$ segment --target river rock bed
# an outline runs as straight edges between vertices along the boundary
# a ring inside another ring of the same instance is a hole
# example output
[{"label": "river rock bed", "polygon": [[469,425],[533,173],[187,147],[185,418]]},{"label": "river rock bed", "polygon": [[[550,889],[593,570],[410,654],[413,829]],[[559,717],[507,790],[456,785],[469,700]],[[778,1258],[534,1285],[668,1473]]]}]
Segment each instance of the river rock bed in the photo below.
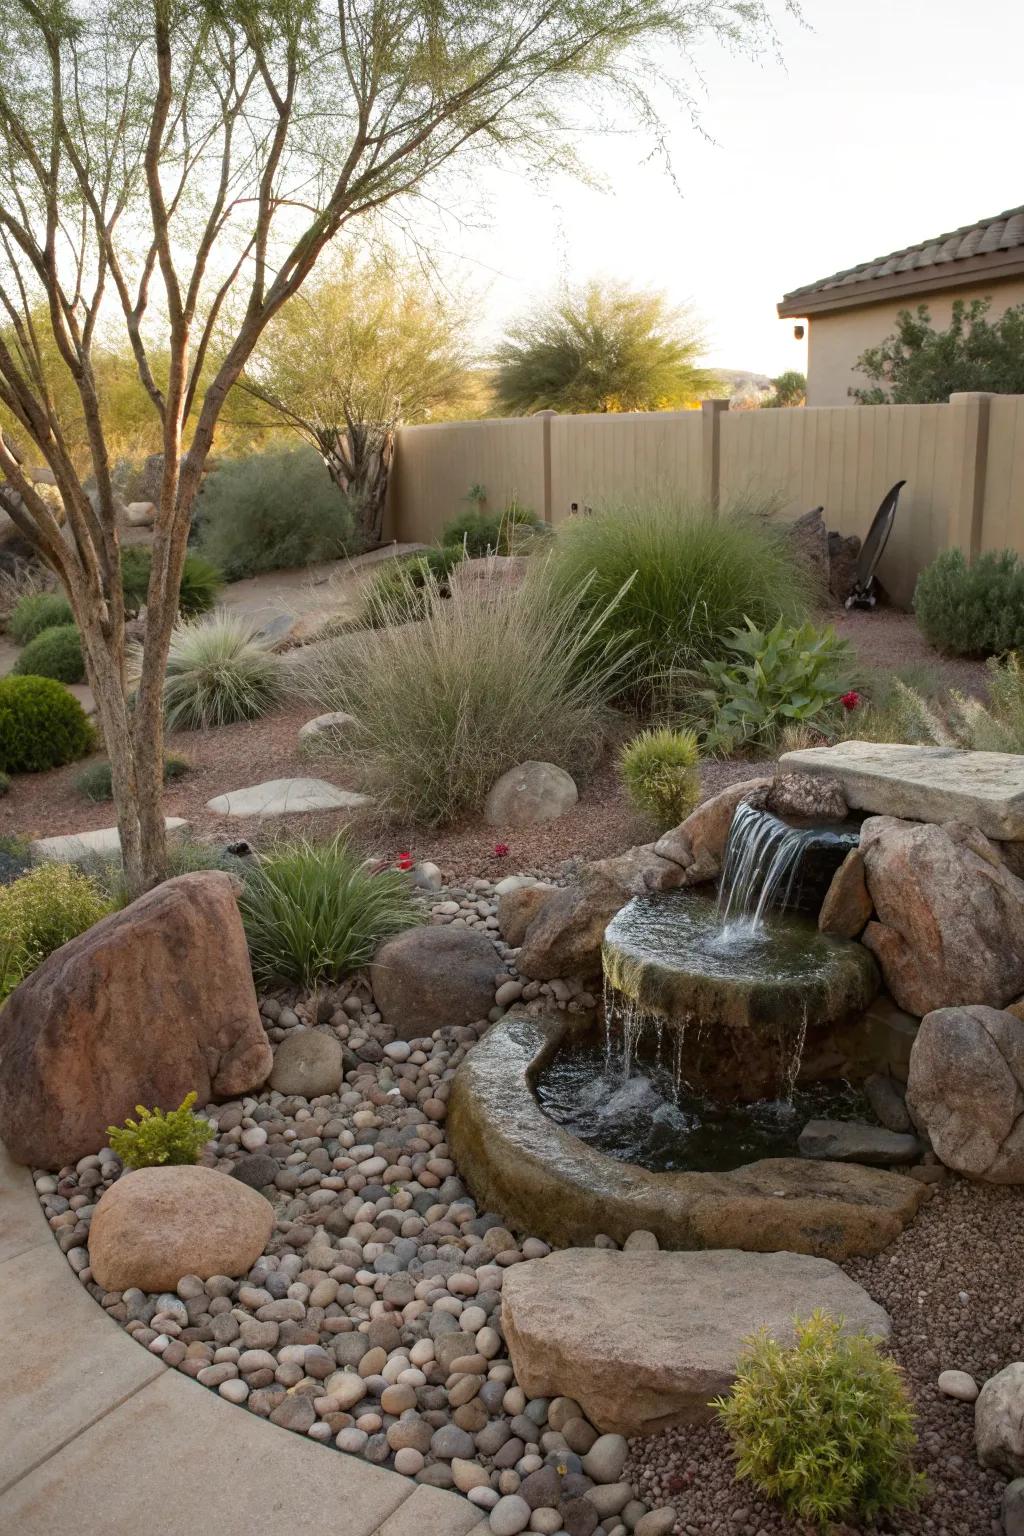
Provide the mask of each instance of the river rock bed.
[{"label": "river rock bed", "polygon": [[[737,1536],[803,1530],[735,1482],[724,1436],[714,1427],[681,1429],[631,1442],[598,1434],[569,1399],[528,1399],[515,1380],[500,1327],[501,1284],[508,1267],[549,1252],[541,1240],[505,1229],[499,1212],[480,1211],[459,1178],[443,1133],[451,1079],[465,1054],[506,1006],[589,1008],[593,1001],[572,982],[528,983],[515,972],[515,953],[497,935],[495,885],[481,881],[431,893],[432,922],[481,929],[495,940],[495,1004],[489,1019],[408,1041],[394,1039],[362,982],[307,998],[282,995],[261,999],[262,1016],[275,1047],[313,1027],[324,1048],[303,1058],[304,1092],[273,1089],[201,1111],[217,1130],[202,1160],[263,1190],[274,1206],[275,1224],[264,1254],[243,1279],[184,1277],[174,1293],[106,1292],[93,1280],[87,1239],[94,1205],[122,1170],[108,1147],[56,1173],[36,1173],[36,1187],[54,1235],[84,1285],[139,1343],[226,1399],[291,1430],[437,1487],[457,1489],[486,1512],[495,1536],[528,1530],[563,1536],[733,1533]],[[1001,1530],[997,1512],[1003,1481],[976,1464],[971,1407],[940,1397],[934,1383],[943,1368],[967,1369],[980,1381],[1022,1354],[1024,1307],[1015,1278],[1024,1269],[1024,1199],[1019,1192],[949,1180],[887,1253],[843,1265],[893,1317],[893,1350],[907,1372],[921,1417],[921,1458],[934,1492],[923,1511],[882,1529],[918,1536],[988,1536]],[[335,1072],[339,1046],[344,1079],[325,1093],[315,1074]]]}]

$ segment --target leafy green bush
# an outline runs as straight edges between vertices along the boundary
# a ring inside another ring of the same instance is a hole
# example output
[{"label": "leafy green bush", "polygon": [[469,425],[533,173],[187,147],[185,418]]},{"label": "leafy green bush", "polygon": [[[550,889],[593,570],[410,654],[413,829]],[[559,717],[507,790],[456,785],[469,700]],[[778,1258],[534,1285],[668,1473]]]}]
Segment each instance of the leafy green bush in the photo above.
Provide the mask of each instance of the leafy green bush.
[{"label": "leafy green bush", "polygon": [[[223,575],[215,565],[195,552],[189,551],[184,560],[179,597],[179,613],[186,618],[206,613],[214,607],[223,585]],[[142,546],[130,546],[122,550],[121,562],[126,611],[131,615],[137,614],[146,603],[151,569],[151,551]]]},{"label": "leafy green bush", "polygon": [[260,717],[279,703],[285,694],[285,672],[280,659],[246,619],[223,611],[205,618],[181,622],[172,633],[164,685],[165,718],[169,729],[205,729]]},{"label": "leafy green bush", "polygon": [[431,548],[406,559],[382,561],[373,572],[363,591],[361,622],[374,629],[389,624],[412,622],[423,618],[427,607],[426,589],[433,581],[440,596],[449,596],[448,576],[464,555],[460,545]]},{"label": "leafy green bush", "polygon": [[789,1514],[825,1526],[834,1519],[867,1518],[917,1506],[924,1492],[924,1478],[912,1468],[912,1455],[916,1442],[913,1411],[897,1365],[880,1354],[878,1342],[862,1334],[843,1336],[841,1323],[817,1311],[808,1320],[795,1322],[796,1342],[791,1348],[779,1344],[764,1329],[748,1340],[731,1394],[714,1405],[733,1442],[739,1479],[750,1479],[762,1493],[778,1500]]},{"label": "leafy green bush", "polygon": [[1024,649],[1024,565],[1013,551],[986,552],[969,565],[959,548],[943,551],[918,577],[913,603],[919,627],[929,643],[945,654],[982,657]]},{"label": "leafy green bush", "polygon": [[340,558],[351,550],[355,523],[349,503],[331,479],[320,457],[311,447],[276,449],[225,462],[207,478],[199,505],[199,548],[231,581],[266,571],[289,568]]},{"label": "leafy green bush", "polygon": [[[112,772],[110,763],[105,760],[87,765],[74,777],[75,788],[88,799],[96,803],[113,800]],[[191,765],[184,757],[169,755],[165,758],[163,779],[165,783],[179,778],[189,771]]]},{"label": "leafy green bush", "polygon": [[239,901],[256,982],[294,981],[308,988],[326,981],[332,982],[369,961],[380,941],[423,920],[407,877],[394,869],[371,873],[341,834],[329,843],[285,842],[263,855],[248,873]]},{"label": "leafy green bush", "polygon": [[7,772],[38,772],[65,764],[85,755],[93,744],[93,730],[79,702],[64,686],[52,679],[33,676],[0,678],[0,770]]},{"label": "leafy green bush", "polygon": [[501,514],[486,514],[477,506],[469,507],[446,524],[442,531],[442,545],[446,547],[458,547],[471,559],[493,554],[506,555],[520,552],[548,529],[542,519],[530,509],[520,506],[514,499]]},{"label": "leafy green bush", "polygon": [[578,592],[556,594],[540,568],[524,583],[475,584],[443,599],[433,583],[426,588],[422,623],[355,631],[320,652],[306,674],[307,689],[323,710],[349,712],[356,722],[342,749],[353,773],[389,814],[430,824],[444,823],[480,809],[498,776],[525,759],[543,759],[578,772],[591,765],[604,740],[607,698],[619,685],[626,660],[620,648],[598,638],[605,611],[583,615]]},{"label": "leafy green bush", "polygon": [[831,626],[819,630],[808,622],[795,629],[779,621],[766,634],[748,618],[745,629],[733,629],[726,646],[740,659],[704,661],[714,686],[702,693],[713,709],[713,719],[706,738],[710,750],[731,751],[741,747],[774,747],[785,724],[819,722],[834,708],[847,686],[842,670],[851,661],[849,644],[839,639]]},{"label": "leafy green bush", "polygon": [[134,1169],[156,1166],[196,1164],[203,1148],[214,1136],[214,1127],[192,1111],[198,1095],[191,1091],[178,1109],[166,1113],[158,1107],[151,1111],[141,1105],[136,1106],[138,1121],[128,1117],[123,1128],[110,1125],[107,1132],[109,1146],[126,1167]]},{"label": "leafy green bush", "polygon": [[27,594],[19,599],[12,612],[8,624],[8,628],[15,642],[21,646],[26,645],[45,629],[73,623],[73,614],[67,599],[61,593],[48,591]]},{"label": "leafy green bush", "polygon": [[5,996],[52,952],[90,927],[108,913],[111,905],[91,879],[70,864],[45,863],[0,889],[0,952],[4,957],[0,996]]},{"label": "leafy green bush", "polygon": [[76,625],[71,622],[42,630],[22,650],[12,670],[15,675],[48,677],[73,685],[84,680],[85,668],[80,636]]},{"label": "leafy green bush", "polygon": [[628,795],[635,808],[653,820],[661,832],[680,823],[696,805],[700,792],[698,739],[694,731],[663,727],[644,730],[625,746],[620,757],[620,773]]},{"label": "leafy green bush", "polygon": [[634,650],[625,680],[629,694],[640,704],[676,708],[698,681],[702,661],[723,656],[731,629],[749,618],[767,628],[780,619],[797,624],[805,618],[812,579],[782,532],[765,516],[755,516],[752,506],[714,511],[673,503],[635,502],[608,506],[559,530],[550,564],[561,590],[577,592],[586,611],[593,613],[614,605],[609,624]]}]

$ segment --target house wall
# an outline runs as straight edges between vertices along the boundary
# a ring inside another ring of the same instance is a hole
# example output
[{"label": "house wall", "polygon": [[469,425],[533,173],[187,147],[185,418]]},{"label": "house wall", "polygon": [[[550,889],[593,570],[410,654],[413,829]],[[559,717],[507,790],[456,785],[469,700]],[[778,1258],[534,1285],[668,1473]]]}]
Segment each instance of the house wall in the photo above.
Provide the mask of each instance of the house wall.
[{"label": "house wall", "polygon": [[868,347],[874,346],[894,332],[899,311],[927,303],[936,328],[945,328],[950,323],[954,299],[990,298],[992,302],[991,317],[998,317],[1009,307],[1024,302],[1024,278],[1014,278],[1004,282],[903,297],[895,301],[866,305],[808,317],[808,381],[807,404],[813,407],[847,407],[855,404],[848,392],[851,387],[863,387],[871,382],[854,369],[854,363]]}]

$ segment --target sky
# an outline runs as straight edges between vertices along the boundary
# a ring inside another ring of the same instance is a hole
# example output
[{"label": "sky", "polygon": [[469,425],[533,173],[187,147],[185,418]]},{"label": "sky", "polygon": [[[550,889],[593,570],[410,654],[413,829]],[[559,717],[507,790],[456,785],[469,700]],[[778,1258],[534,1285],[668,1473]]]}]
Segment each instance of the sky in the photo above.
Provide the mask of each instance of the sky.
[{"label": "sky", "polygon": [[518,176],[494,173],[487,187],[487,226],[448,228],[449,260],[480,296],[480,333],[485,344],[500,334],[504,321],[559,285],[605,276],[666,291],[674,303],[690,303],[702,319],[711,364],[772,374],[806,364],[806,345],[793,338],[793,321],[779,321],[774,307],[784,292],[838,270],[1024,203],[1021,60],[1024,55],[1024,3],[1010,0],[803,0],[805,26],[779,15],[782,62],[768,55],[754,62],[708,46],[698,56],[705,89],[698,102],[703,136],[675,103],[667,111],[673,180],[650,156],[650,141],[639,134],[619,134],[588,142],[587,155],[603,172],[608,190],[596,190],[564,177],[540,191]]}]

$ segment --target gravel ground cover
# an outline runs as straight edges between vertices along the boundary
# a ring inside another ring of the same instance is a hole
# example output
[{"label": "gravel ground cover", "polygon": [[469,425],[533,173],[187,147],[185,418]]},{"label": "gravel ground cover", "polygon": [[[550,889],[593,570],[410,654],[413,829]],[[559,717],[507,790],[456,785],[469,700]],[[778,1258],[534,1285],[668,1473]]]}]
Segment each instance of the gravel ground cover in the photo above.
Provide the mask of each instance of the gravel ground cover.
[{"label": "gravel ground cover", "polygon": [[[262,999],[263,1019],[278,1050],[296,1030],[314,1026],[343,1046],[345,1075],[339,1090],[323,1094],[312,1077],[304,1095],[268,1091],[203,1111],[217,1129],[204,1160],[263,1189],[275,1206],[276,1226],[265,1253],[243,1280],[184,1278],[174,1294],[103,1293],[89,1270],[88,1225],[97,1199],[122,1170],[108,1148],[54,1174],[37,1173],[36,1188],[57,1241],[96,1300],[144,1346],[225,1398],[286,1428],[435,1486],[457,1489],[489,1513],[493,1532],[614,1533],[756,1536],[805,1531],[735,1481],[725,1438],[715,1426],[680,1429],[629,1443],[596,1433],[570,1400],[528,1400],[515,1381],[499,1325],[502,1280],[509,1266],[547,1253],[545,1242],[504,1228],[500,1212],[480,1211],[460,1180],[443,1133],[451,1078],[489,1021],[406,1042],[393,1040],[363,983],[308,998],[282,995]],[[1024,1196],[1018,1191],[948,1180],[897,1242],[878,1258],[847,1261],[846,1268],[893,1316],[893,1351],[904,1368],[920,1414],[920,1460],[933,1489],[922,1511],[879,1528],[903,1536],[996,1536],[1002,1480],[979,1468],[974,1453],[972,1407],[940,1397],[935,1382],[940,1369],[964,1368],[980,1381],[1020,1355],[1024,1305],[1017,1279],[1024,1268]],[[520,1007],[586,1009],[593,1000],[568,983],[521,983],[510,951],[497,935],[493,884],[478,880],[432,894],[433,920],[480,929],[495,938],[495,987]]]}]

